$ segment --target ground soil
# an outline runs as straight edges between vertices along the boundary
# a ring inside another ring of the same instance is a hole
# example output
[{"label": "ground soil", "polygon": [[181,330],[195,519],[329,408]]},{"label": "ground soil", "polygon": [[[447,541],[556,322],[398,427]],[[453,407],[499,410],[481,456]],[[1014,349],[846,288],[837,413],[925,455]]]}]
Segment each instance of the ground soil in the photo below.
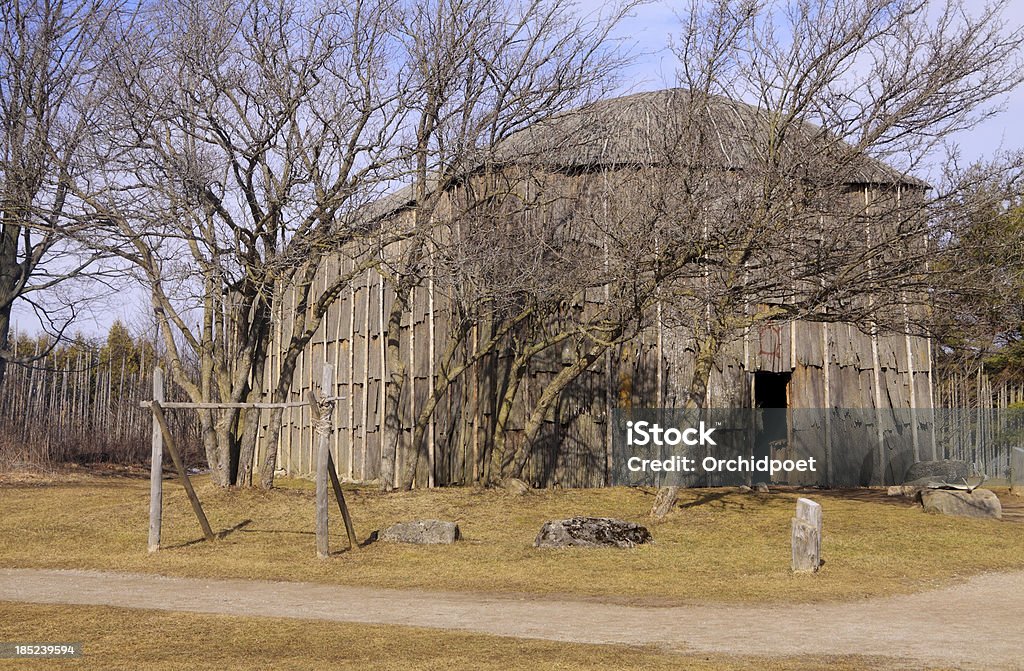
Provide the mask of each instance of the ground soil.
[{"label": "ground soil", "polygon": [[649,645],[682,651],[770,657],[809,655],[877,655],[900,660],[909,667],[936,666],[969,669],[1024,669],[1024,572],[977,575],[955,586],[909,595],[812,605],[696,605],[665,607],[642,607],[538,597],[365,588],[301,583],[193,579],[75,570],[0,569],[0,601],[58,604],[84,604],[190,612],[416,626],[514,637],[601,644]]}]

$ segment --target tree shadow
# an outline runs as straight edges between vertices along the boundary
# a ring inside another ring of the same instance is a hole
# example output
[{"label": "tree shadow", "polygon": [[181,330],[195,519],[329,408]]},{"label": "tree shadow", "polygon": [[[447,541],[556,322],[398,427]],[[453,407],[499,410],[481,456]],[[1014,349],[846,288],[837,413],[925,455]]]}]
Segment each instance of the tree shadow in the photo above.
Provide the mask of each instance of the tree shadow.
[{"label": "tree shadow", "polygon": [[706,492],[699,493],[695,499],[691,501],[677,505],[678,508],[684,509],[693,508],[706,505],[720,501],[734,492],[717,491],[712,492]]},{"label": "tree shadow", "polygon": [[218,539],[222,539],[235,532],[236,531],[244,530],[248,526],[253,523],[253,519],[246,519],[229,528],[216,533],[215,536]]},{"label": "tree shadow", "polygon": [[[245,531],[245,527],[253,523],[253,519],[247,519],[238,523],[231,527],[215,533],[214,540],[220,540],[237,531]],[[163,549],[177,549],[192,546],[206,541],[205,537],[201,537],[173,545],[160,546]]]}]

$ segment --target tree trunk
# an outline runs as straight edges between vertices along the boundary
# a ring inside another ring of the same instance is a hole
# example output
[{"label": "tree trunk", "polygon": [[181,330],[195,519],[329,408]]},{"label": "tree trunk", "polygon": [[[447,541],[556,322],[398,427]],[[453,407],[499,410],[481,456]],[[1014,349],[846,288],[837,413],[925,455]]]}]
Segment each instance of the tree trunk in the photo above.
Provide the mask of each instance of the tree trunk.
[{"label": "tree trunk", "polygon": [[[698,349],[686,404],[687,409],[701,410],[704,406],[712,368],[720,347],[718,339],[713,336],[708,336],[703,343],[698,344]],[[674,509],[678,496],[679,486],[668,486],[659,488],[649,515],[655,519],[661,519]]]},{"label": "tree trunk", "polygon": [[[242,487],[249,487],[252,483],[254,459],[261,413],[260,409],[249,409],[244,411],[241,417],[243,425],[239,447],[239,455],[235,485]],[[261,356],[253,371],[253,385],[246,398],[247,402],[259,402],[263,391],[265,357]],[[265,348],[261,348],[261,352],[265,352]]]},{"label": "tree trunk", "polygon": [[213,480],[219,485],[226,486],[227,483],[221,481],[222,471],[220,460],[220,452],[218,448],[218,437],[216,428],[213,419],[213,411],[209,410],[199,410],[200,422],[204,449]]},{"label": "tree trunk", "polygon": [[382,446],[380,480],[382,490],[389,491],[395,488],[395,464],[401,436],[401,403],[405,380],[406,368],[405,362],[401,355],[401,320],[404,309],[405,298],[397,293],[388,318],[386,344],[386,365],[388,374],[386,379]]},{"label": "tree trunk", "polygon": [[10,320],[11,306],[2,306],[0,309],[0,385],[2,385],[5,375],[7,364],[6,356],[10,345],[9,341],[10,331]]},{"label": "tree trunk", "polygon": [[460,363],[452,368],[452,364],[461,345],[465,343],[470,331],[469,327],[464,325],[458,331],[449,336],[445,352],[442,357],[443,365],[439,366],[439,372],[432,391],[418,417],[415,425],[410,453],[411,458],[407,462],[400,485],[403,490],[410,490],[419,462],[424,452],[424,437],[431,417],[444,394],[463,373],[478,362],[499,343],[503,341],[509,332],[533,313],[532,309],[525,309],[514,318],[508,320],[492,334],[488,341],[478,348],[473,356],[468,356]]},{"label": "tree trunk", "polygon": [[424,450],[423,443],[430,420],[440,400],[454,381],[471,365],[468,360],[453,368],[452,364],[459,347],[464,341],[468,331],[463,328],[451,333],[445,351],[442,356],[442,363],[436,376],[432,390],[417,418],[413,433],[410,457],[406,462],[399,485],[401,489],[407,491],[412,488],[420,459]]},{"label": "tree trunk", "polygon": [[278,444],[283,424],[284,408],[273,408],[270,412],[270,416],[267,432],[264,437],[265,454],[260,470],[260,481],[259,485],[261,489],[268,490],[273,488],[277,459]]},{"label": "tree trunk", "polygon": [[[596,344],[569,366],[562,369],[546,387],[540,397],[526,424],[523,442],[514,457],[509,476],[520,479],[533,446],[543,426],[548,411],[559,398],[563,391],[606,352],[611,342]],[[613,341],[619,337],[623,330],[620,325],[609,340]]]},{"label": "tree trunk", "polygon": [[[395,290],[395,296],[388,318],[386,340],[385,365],[388,373],[385,382],[385,393],[380,482],[382,491],[390,491],[396,487],[396,461],[400,447],[402,430],[401,419],[401,406],[407,369],[406,363],[401,354],[401,323],[403,315],[410,311],[410,299],[412,290],[418,278],[412,269],[416,267],[422,257],[425,242],[422,236],[416,236],[410,241],[411,247],[406,258],[404,271],[399,275]],[[416,212],[417,228],[421,227],[425,216],[422,208]],[[423,193],[421,188],[419,203],[423,203]],[[406,460],[413,460],[413,456],[407,453]]]},{"label": "tree trunk", "polygon": [[507,459],[507,426],[519,387],[526,369],[526,359],[521,360],[517,358],[510,370],[505,391],[501,399],[496,418],[491,459],[490,473],[502,473]]},{"label": "tree trunk", "polygon": [[5,223],[0,232],[0,384],[2,384],[6,371],[9,342],[11,315],[19,274],[16,252],[17,248],[19,227],[12,223]]},{"label": "tree trunk", "polygon": [[236,433],[237,425],[235,421],[238,415],[238,410],[219,410],[215,411],[220,415],[215,424],[216,432],[217,447],[219,458],[216,481],[221,486],[226,487],[233,484],[233,472],[237,467],[237,437]]}]

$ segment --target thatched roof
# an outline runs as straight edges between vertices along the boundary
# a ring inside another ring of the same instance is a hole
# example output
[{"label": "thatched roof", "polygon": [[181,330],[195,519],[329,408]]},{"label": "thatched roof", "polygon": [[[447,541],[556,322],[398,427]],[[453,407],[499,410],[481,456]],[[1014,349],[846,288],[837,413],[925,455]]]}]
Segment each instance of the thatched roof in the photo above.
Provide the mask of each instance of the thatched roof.
[{"label": "thatched roof", "polygon": [[[745,170],[764,163],[769,129],[772,125],[769,114],[747,104],[716,96],[704,96],[699,101],[685,89],[667,89],[599,101],[577,110],[556,116],[515,133],[497,146],[492,155],[494,162],[562,168],[596,169],[632,165],[698,164],[702,167],[729,170]],[[830,179],[837,177],[850,184],[899,184],[924,188],[925,183],[854,150],[847,144],[830,136],[811,123],[787,124],[780,151],[784,161],[800,162],[810,176],[827,171]]]},{"label": "thatched roof", "polygon": [[[557,115],[516,132],[478,159],[480,164],[532,166],[550,170],[594,170],[628,166],[677,165],[699,163],[702,168],[743,171],[764,162],[766,129],[771,126],[768,114],[752,106],[717,96],[705,97],[694,107],[694,97],[686,89],[666,89],[599,101],[578,109]],[[789,124],[780,156],[810,178],[821,176],[833,183],[899,185],[923,189],[929,185],[860,152],[808,122]],[[378,200],[361,214],[375,220],[415,204],[412,187],[406,186]]]}]

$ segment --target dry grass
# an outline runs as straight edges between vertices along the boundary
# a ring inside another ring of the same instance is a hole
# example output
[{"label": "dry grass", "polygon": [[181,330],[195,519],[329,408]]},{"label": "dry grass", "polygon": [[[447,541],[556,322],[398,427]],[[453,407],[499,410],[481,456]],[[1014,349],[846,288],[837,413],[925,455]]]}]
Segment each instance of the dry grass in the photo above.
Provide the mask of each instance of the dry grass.
[{"label": "dry grass", "polygon": [[724,656],[676,654],[651,648],[600,646],[509,638],[401,627],[220,616],[85,606],[44,606],[0,602],[0,641],[82,642],[83,658],[45,661],[0,660],[0,668],[125,669],[153,670],[162,669],[372,669],[376,671],[434,669],[485,671],[551,669],[570,671],[609,669],[740,671],[749,669],[805,671],[828,668],[838,670],[904,668],[894,661],[877,658],[806,657],[767,659]]},{"label": "dry grass", "polygon": [[[722,490],[683,491],[681,508],[650,528],[657,543],[632,550],[538,550],[531,543],[543,521],[580,514],[612,516],[644,522],[652,494],[634,489],[540,491],[524,497],[471,489],[445,489],[385,495],[364,489],[347,493],[359,537],[398,521],[421,518],[452,519],[460,523],[466,540],[453,546],[425,547],[373,543],[357,552],[339,552],[330,560],[317,560],[314,553],[312,484],[287,480],[277,491],[225,491],[200,478],[196,487],[215,530],[232,530],[214,543],[205,543],[180,486],[172,480],[165,483],[164,551],[147,556],[148,483],[140,478],[83,476],[56,482],[39,478],[0,484],[0,567],[88,568],[202,577],[232,577],[308,581],[385,587],[571,595],[637,603],[677,603],[689,601],[821,601],[911,592],[981,571],[1024,567],[1024,535],[1017,524],[949,518],[925,514],[919,508],[821,493],[808,494],[824,505],[824,568],[815,576],[793,576],[789,570],[789,527],[797,493],[743,494]],[[332,548],[344,547],[343,529],[336,510],[332,510]]]}]

